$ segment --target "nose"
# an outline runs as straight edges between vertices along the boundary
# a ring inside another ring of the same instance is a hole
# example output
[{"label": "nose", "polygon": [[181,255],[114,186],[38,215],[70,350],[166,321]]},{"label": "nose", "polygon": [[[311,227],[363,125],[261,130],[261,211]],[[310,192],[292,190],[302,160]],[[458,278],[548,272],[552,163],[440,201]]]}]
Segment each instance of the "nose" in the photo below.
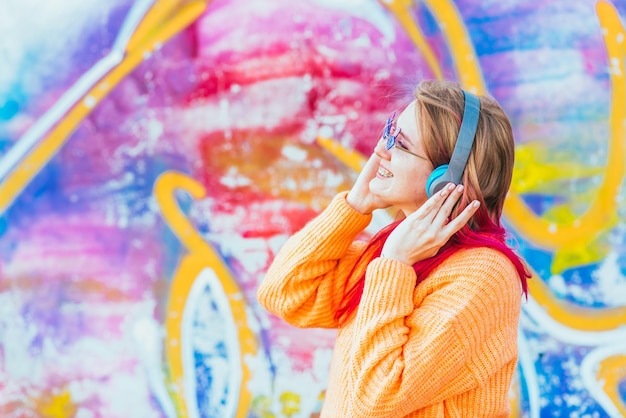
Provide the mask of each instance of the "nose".
[{"label": "nose", "polygon": [[386,141],[382,138],[381,138],[376,145],[374,149],[374,153],[379,157],[382,159],[387,159],[387,161],[390,157],[390,153],[388,149],[387,151],[386,145]]}]

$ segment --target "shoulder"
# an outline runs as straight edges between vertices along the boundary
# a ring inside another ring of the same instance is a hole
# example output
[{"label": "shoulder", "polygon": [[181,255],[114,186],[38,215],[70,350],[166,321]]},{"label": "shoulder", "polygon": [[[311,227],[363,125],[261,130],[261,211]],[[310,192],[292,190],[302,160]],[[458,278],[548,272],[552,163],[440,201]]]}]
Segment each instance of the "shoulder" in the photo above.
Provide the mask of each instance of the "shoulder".
[{"label": "shoulder", "polygon": [[492,269],[505,274],[510,274],[517,275],[515,267],[510,259],[503,252],[487,247],[470,248],[460,249],[441,264],[444,269],[466,271],[479,271],[483,272],[488,269]]},{"label": "shoulder", "polygon": [[413,295],[416,308],[416,312],[424,308],[429,308],[437,312],[440,318],[445,318],[456,323],[457,328],[465,336],[476,324],[476,319],[480,318],[481,328],[485,330],[506,325],[516,329],[521,307],[522,293],[519,276],[513,264],[505,254],[493,249],[480,247],[459,250],[442,263],[424,280],[417,286]]},{"label": "shoulder", "polygon": [[445,287],[453,284],[467,289],[468,293],[481,292],[487,291],[501,294],[505,293],[515,297],[521,297],[521,288],[519,276],[513,262],[504,254],[497,250],[486,247],[460,249],[443,262],[426,280],[434,287]]}]

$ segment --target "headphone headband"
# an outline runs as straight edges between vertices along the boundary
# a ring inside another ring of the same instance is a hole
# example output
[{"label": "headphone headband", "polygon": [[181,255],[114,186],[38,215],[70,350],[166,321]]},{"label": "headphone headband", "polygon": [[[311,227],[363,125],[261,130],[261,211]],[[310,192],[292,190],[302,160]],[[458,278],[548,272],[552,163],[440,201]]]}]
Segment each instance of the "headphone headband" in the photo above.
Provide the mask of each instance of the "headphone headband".
[{"label": "headphone headband", "polygon": [[447,183],[452,182],[456,185],[460,183],[475,137],[480,111],[480,102],[477,96],[464,90],[463,91],[465,101],[463,117],[456,143],[449,164],[438,167],[435,169],[427,181],[426,188],[429,197],[444,187]]}]

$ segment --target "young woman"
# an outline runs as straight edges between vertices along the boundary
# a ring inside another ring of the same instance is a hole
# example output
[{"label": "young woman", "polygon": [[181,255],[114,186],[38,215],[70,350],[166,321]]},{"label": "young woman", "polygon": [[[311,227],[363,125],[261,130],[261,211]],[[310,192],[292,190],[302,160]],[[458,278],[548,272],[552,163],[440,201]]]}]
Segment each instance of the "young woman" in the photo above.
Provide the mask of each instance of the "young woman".
[{"label": "young woman", "polygon": [[[389,118],[383,136],[350,191],[338,194],[324,211],[284,244],[258,290],[258,299],[266,309],[298,327],[339,328],[321,418],[398,417],[509,417],[508,391],[516,367],[518,325],[522,296],[527,290],[525,265],[505,243],[505,231],[499,221],[511,179],[514,160],[514,141],[509,120],[495,99],[470,95],[453,82],[423,81],[416,87],[415,98],[396,119]],[[367,243],[355,239],[371,221],[372,211],[392,206],[400,209],[403,218],[382,229]]]}]

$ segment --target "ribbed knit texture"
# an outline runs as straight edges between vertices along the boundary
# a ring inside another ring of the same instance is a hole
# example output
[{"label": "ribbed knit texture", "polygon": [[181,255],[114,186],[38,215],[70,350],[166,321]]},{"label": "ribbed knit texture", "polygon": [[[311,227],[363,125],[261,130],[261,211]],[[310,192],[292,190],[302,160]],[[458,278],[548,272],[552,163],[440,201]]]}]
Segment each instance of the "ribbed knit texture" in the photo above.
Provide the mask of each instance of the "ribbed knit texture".
[{"label": "ribbed knit texture", "polygon": [[415,273],[412,267],[392,259],[376,258],[370,261],[372,255],[363,253],[366,243],[353,241],[371,221],[371,217],[355,212],[345,201],[345,192],[334,198],[328,208],[288,240],[274,260],[258,290],[258,300],[266,309],[298,327],[338,327],[333,316],[345,293],[366,269],[365,287],[357,314],[338,331],[321,418],[444,417],[508,417],[510,413],[507,395],[517,362],[517,338],[521,299],[519,280],[513,264],[502,253],[486,248],[461,250],[449,258],[417,286]]}]

